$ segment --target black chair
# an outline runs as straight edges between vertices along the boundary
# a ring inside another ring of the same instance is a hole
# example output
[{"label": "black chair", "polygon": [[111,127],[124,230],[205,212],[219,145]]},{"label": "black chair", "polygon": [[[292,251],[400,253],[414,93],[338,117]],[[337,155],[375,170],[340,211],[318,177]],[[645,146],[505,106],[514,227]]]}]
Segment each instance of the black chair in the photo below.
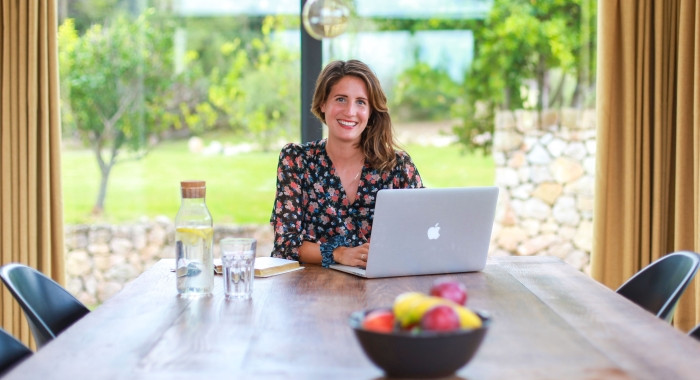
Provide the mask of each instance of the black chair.
[{"label": "black chair", "polygon": [[0,376],[4,375],[9,370],[24,359],[32,354],[31,350],[3,329],[0,329]]},{"label": "black chair", "polygon": [[688,332],[688,335],[696,339],[700,340],[700,323],[693,328],[693,329]]},{"label": "black chair", "polygon": [[37,270],[21,264],[11,263],[0,268],[0,277],[22,308],[38,348],[43,346],[54,338],[64,330],[90,311],[83,304],[57,283]]},{"label": "black chair", "polygon": [[700,255],[694,252],[686,251],[679,251],[664,256],[653,262],[635,274],[617,289],[617,293],[627,298],[667,322],[671,322],[679,299],[695,275],[700,265]]}]

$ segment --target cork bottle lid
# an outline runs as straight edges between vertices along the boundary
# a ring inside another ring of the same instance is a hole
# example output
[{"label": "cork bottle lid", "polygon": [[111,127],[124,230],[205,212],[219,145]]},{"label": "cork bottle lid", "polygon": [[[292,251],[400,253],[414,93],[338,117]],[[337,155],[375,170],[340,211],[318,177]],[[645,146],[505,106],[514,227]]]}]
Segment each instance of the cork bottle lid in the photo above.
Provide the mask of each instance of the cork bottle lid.
[{"label": "cork bottle lid", "polygon": [[181,194],[182,198],[204,198],[206,191],[206,182],[198,180],[190,180],[186,181],[181,181]]}]

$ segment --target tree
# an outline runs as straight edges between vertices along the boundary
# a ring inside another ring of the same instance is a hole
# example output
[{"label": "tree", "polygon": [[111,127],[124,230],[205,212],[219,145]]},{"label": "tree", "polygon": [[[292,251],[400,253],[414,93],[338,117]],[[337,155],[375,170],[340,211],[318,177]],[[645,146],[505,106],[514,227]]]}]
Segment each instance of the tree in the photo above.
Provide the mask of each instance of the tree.
[{"label": "tree", "polygon": [[490,148],[490,137],[493,132],[493,121],[496,110],[509,110],[522,108],[542,110],[547,108],[567,106],[582,107],[585,102],[586,89],[592,89],[593,84],[588,75],[594,57],[587,52],[595,51],[590,38],[595,33],[592,27],[595,19],[595,0],[495,0],[491,12],[483,24],[475,29],[476,48],[475,59],[465,77],[466,99],[454,113],[464,121],[455,130],[461,141],[468,149],[480,148],[487,152]]},{"label": "tree", "polygon": [[446,70],[439,68],[433,68],[427,63],[418,61],[413,66],[409,67],[398,75],[396,83],[393,89],[393,96],[390,100],[392,116],[399,120],[440,120],[450,116],[450,107],[461,97],[463,91],[460,85],[451,78]]},{"label": "tree", "polygon": [[272,37],[273,31],[279,31],[283,28],[284,18],[269,16],[263,19],[260,34],[245,41],[238,37],[222,43],[219,47],[222,59],[228,65],[211,68],[207,98],[196,106],[184,108],[189,128],[202,131],[215,128],[228,129],[255,140],[265,150],[269,150],[277,138],[290,134],[293,128],[297,128],[300,122],[298,89],[300,85],[299,53],[290,50]]},{"label": "tree", "polygon": [[64,132],[76,134],[92,149],[98,164],[101,176],[98,195],[92,212],[99,215],[103,211],[110,171],[119,159],[140,158],[149,151],[149,136],[168,127],[162,121],[168,112],[164,107],[174,82],[173,56],[173,28],[167,20],[157,19],[153,10],[148,10],[133,19],[121,14],[105,25],[93,24],[83,35],[79,35],[72,20],[68,19],[59,27],[59,63],[62,85]]}]

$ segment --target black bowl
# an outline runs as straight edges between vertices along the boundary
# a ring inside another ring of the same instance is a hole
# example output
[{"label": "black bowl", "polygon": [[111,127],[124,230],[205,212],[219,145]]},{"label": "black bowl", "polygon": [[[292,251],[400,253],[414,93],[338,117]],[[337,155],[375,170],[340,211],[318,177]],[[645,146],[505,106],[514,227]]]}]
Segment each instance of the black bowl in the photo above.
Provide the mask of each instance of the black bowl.
[{"label": "black bowl", "polygon": [[352,313],[350,323],[363,350],[372,362],[383,370],[388,377],[406,377],[419,378],[446,377],[454,374],[457,370],[466,365],[477,351],[485,335],[491,320],[484,312],[476,312],[482,321],[482,327],[474,329],[465,329],[452,332],[429,332],[425,331],[417,334],[409,331],[400,331],[389,333],[384,333],[367,330],[361,327],[364,316],[372,310],[363,310]]}]

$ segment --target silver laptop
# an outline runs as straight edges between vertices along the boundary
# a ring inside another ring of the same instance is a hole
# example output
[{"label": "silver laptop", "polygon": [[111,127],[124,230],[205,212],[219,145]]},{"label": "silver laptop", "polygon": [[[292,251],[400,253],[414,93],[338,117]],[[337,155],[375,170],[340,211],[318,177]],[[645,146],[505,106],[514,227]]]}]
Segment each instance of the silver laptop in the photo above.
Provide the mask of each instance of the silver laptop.
[{"label": "silver laptop", "polygon": [[387,189],[378,191],[375,209],[367,264],[366,269],[337,264],[329,266],[334,269],[368,278],[481,271],[485,266],[489,248],[498,195],[498,187],[467,187],[461,188]]}]

